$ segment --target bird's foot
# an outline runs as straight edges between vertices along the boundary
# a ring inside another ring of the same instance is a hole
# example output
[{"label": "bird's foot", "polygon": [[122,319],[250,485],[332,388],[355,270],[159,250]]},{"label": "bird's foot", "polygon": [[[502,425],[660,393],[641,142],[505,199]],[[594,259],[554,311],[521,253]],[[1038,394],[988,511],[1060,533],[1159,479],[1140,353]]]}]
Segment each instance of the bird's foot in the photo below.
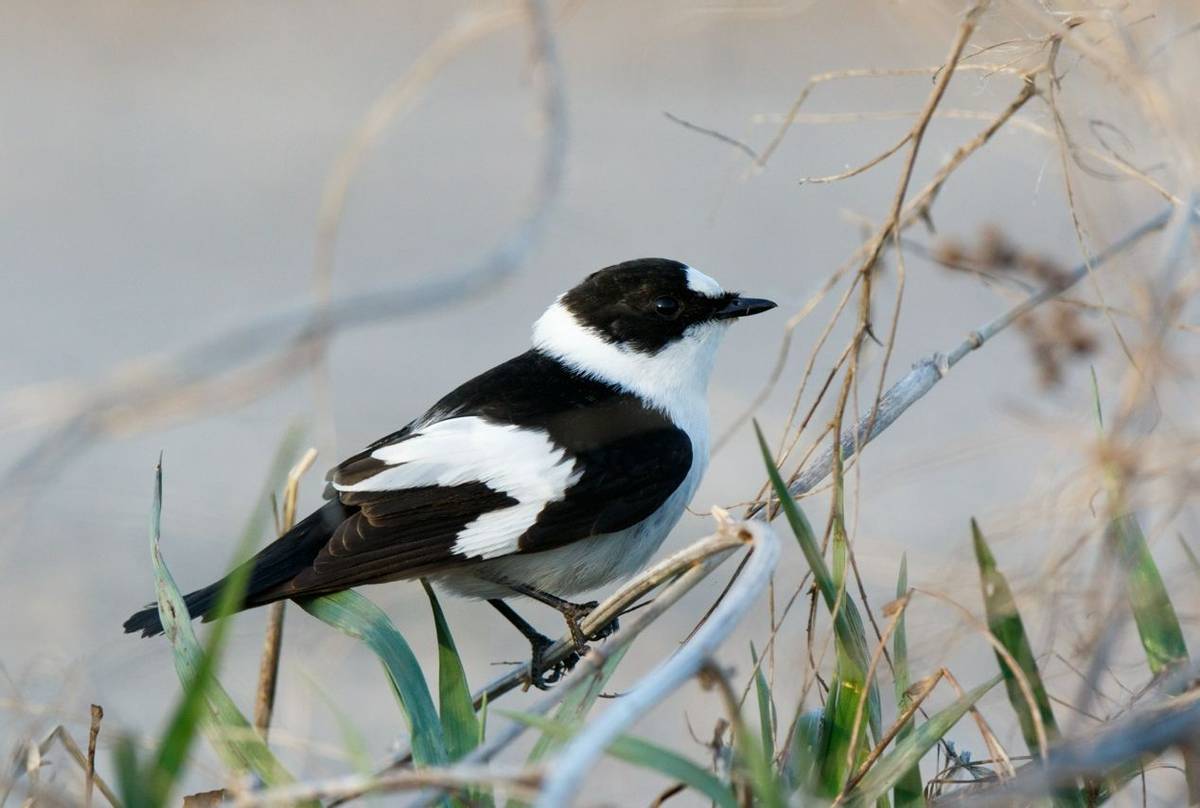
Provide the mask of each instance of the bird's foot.
[{"label": "bird's foot", "polygon": [[572,651],[566,657],[553,663],[548,663],[545,655],[555,642],[544,636],[537,639],[531,639],[532,654],[529,672],[529,684],[540,690],[547,690],[550,685],[558,682],[573,669],[581,657],[579,651]]},{"label": "bird's foot", "polygon": [[618,616],[614,618],[591,634],[591,640],[601,640],[613,635],[619,630],[620,626]]},{"label": "bird's foot", "polygon": [[612,635],[619,629],[619,619],[615,617],[610,621],[593,632],[589,635],[585,634],[581,625],[583,620],[597,608],[598,602],[592,601],[584,604],[565,603],[562,613],[566,621],[574,643],[576,651],[581,655],[586,652],[586,643],[590,640],[600,640]]}]

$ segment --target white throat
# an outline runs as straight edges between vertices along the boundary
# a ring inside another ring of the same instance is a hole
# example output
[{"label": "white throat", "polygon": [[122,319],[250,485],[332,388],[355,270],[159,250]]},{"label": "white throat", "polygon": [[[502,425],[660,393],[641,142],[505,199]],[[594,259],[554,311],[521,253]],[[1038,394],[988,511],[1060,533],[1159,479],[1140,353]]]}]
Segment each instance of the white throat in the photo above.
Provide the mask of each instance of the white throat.
[{"label": "white throat", "polygon": [[536,349],[559,360],[575,371],[627,390],[668,416],[674,423],[707,446],[708,415],[706,393],[718,346],[727,328],[727,323],[715,321],[690,327],[682,337],[653,355],[608,342],[593,330],[582,324],[559,300],[534,323],[533,344]]}]

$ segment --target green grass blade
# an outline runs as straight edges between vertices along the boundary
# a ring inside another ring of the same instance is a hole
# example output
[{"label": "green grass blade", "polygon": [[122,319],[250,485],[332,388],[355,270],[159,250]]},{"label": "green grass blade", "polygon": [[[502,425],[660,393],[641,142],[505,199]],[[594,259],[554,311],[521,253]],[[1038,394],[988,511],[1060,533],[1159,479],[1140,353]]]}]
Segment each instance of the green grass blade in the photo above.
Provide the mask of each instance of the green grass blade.
[{"label": "green grass blade", "polygon": [[419,766],[444,765],[449,760],[442,736],[442,726],[420,667],[410,647],[385,613],[369,600],[355,591],[346,591],[297,602],[305,611],[340,631],[367,644],[381,661],[409,726],[414,760]]},{"label": "green grass blade", "polygon": [[1182,631],[1175,610],[1138,522],[1131,513],[1113,519],[1109,529],[1109,538],[1126,574],[1127,594],[1151,673],[1157,675],[1172,666],[1187,660],[1188,654]]},{"label": "green grass blade", "polygon": [[[1020,615],[1010,588],[1004,575],[998,570],[995,559],[976,521],[972,519],[971,526],[975,554],[980,573],[989,630],[1015,660],[1033,692],[1034,702],[1049,742],[1058,738],[1057,724]],[[1004,678],[1010,702],[1017,715],[1023,736],[1031,755],[1039,755],[1039,745],[1034,719],[1027,700],[1009,664],[997,652],[997,659]]]},{"label": "green grass blade", "polygon": [[[865,631],[847,643],[842,632],[836,632],[834,638],[836,663],[826,706],[827,743],[824,754],[822,778],[826,794],[838,794],[866,753],[862,749],[866,728],[856,723],[866,691],[866,664],[855,652],[858,645],[866,646]],[[833,528],[833,580],[837,589],[838,611],[847,610],[852,605],[845,591],[848,554],[848,547],[840,519],[835,517]],[[851,749],[852,739],[857,749]]]},{"label": "green grass blade", "polygon": [[[550,732],[543,731],[527,757],[527,764],[533,764],[545,759],[564,745],[570,736],[557,731],[561,727],[577,727],[581,725],[614,673],[630,646],[626,645],[607,658],[600,671],[572,689],[564,696],[557,709],[552,720],[556,726],[556,731]],[[506,808],[525,808],[526,804],[515,800],[509,800]]]},{"label": "green grass blade", "polygon": [[806,517],[795,501],[787,492],[787,488],[775,465],[764,437],[756,422],[755,428],[765,466],[776,495],[830,613],[837,612],[838,616],[835,622],[835,631],[862,670],[867,670],[869,657],[864,626],[860,615],[854,602],[847,598],[840,609],[836,609],[839,589],[821,553],[820,545]]},{"label": "green grass blade", "polygon": [[760,725],[760,735],[763,753],[768,760],[773,760],[775,755],[774,741],[775,725],[775,712],[770,689],[753,644],[751,642],[750,649],[752,660],[755,667],[755,683]]},{"label": "green grass blade", "polygon": [[885,796],[907,773],[912,771],[921,759],[962,717],[977,701],[1001,680],[1002,675],[997,676],[965,694],[949,706],[934,714],[903,741],[897,740],[895,747],[879,759],[848,794],[847,806],[865,806]]},{"label": "green grass blade", "polygon": [[1188,560],[1189,565],[1193,572],[1200,574],[1200,560],[1183,536],[1177,534],[1178,540]]},{"label": "green grass blade", "polygon": [[429,583],[422,578],[422,584],[429,600],[434,619],[438,644],[439,674],[439,710],[447,754],[451,761],[458,760],[476,747],[480,734],[479,723],[474,710],[472,695],[461,659],[437,597]]},{"label": "green grass blade", "polygon": [[159,612],[166,636],[173,648],[176,667],[183,686],[183,697],[177,705],[161,741],[147,781],[149,799],[154,804],[164,804],[172,787],[181,775],[192,743],[200,728],[206,691],[214,663],[213,655],[203,655],[192,631],[190,637],[180,637],[179,617],[190,630],[187,609],[161,554],[162,473],[161,460],[155,471],[155,483],[150,521],[150,548],[155,577]]},{"label": "green grass blade", "polygon": [[[1060,736],[1056,720],[1014,597],[1004,575],[999,571],[994,557],[976,521],[972,518],[971,525],[974,548],[979,568],[989,630],[1013,658],[1028,684],[1048,742],[1052,743]],[[1032,710],[1016,676],[1003,657],[997,652],[996,657],[1004,679],[1009,701],[1018,718],[1023,737],[1031,755],[1036,758],[1041,752]],[[1065,787],[1057,790],[1052,797],[1055,806],[1082,806],[1087,802],[1078,788]]]},{"label": "green grass blade", "polygon": [[1094,365],[1091,365],[1090,370],[1094,408],[1099,430],[1103,433],[1104,425],[1103,409],[1100,395],[1098,379],[1096,374]]},{"label": "green grass blade", "polygon": [[139,762],[136,742],[130,736],[123,736],[118,739],[114,752],[114,763],[117,789],[123,808],[156,808],[156,802],[149,790],[149,784],[144,776]]},{"label": "green grass blade", "polygon": [[[911,684],[908,662],[905,613],[900,614],[893,632],[893,658],[895,693],[899,713],[903,713],[912,702],[907,692]],[[907,808],[925,805],[919,763],[921,756],[917,756],[910,768],[903,772],[895,781],[893,789],[893,800],[896,808]],[[896,590],[897,599],[904,597],[908,591],[907,554],[902,554]],[[911,738],[915,730],[915,715],[898,731],[895,741],[898,748]]]},{"label": "green grass blade", "polygon": [[[1137,519],[1133,514],[1128,513],[1117,517],[1109,524],[1107,534],[1109,542],[1126,573],[1127,594],[1151,672],[1156,676],[1167,668],[1188,659],[1187,649],[1176,613]],[[1098,424],[1102,432],[1104,426],[1097,379],[1093,367],[1092,380]],[[1115,503],[1121,502],[1121,493],[1113,473],[1110,477],[1110,495]],[[1200,568],[1200,563],[1181,536],[1180,541],[1194,569]]]},{"label": "green grass blade", "polygon": [[823,720],[825,731],[825,745],[822,751],[822,770],[820,796],[830,797],[837,795],[852,773],[852,767],[847,765],[853,721],[862,694],[861,677],[854,677],[843,663],[844,655],[840,655],[826,698]]},{"label": "green grass blade", "polygon": [[[195,635],[185,603],[164,561],[159,544],[162,504],[161,465],[157,470],[151,518],[150,539],[161,618],[165,633],[172,646],[174,661],[184,694],[172,717],[146,779],[157,804],[163,804],[181,774],[196,732],[203,727],[219,755],[231,766],[252,771],[268,785],[282,785],[295,781],[272,754],[216,678],[215,672],[229,624],[228,620],[219,620],[213,627],[207,649],[202,649]],[[218,614],[229,613],[240,600],[247,574],[234,574],[219,598]]]},{"label": "green grass blade", "polygon": [[832,609],[837,596],[837,588],[821,554],[820,547],[811,526],[806,517],[787,491],[787,487],[781,477],[759,426],[755,423],[756,434],[764,462],[775,493],[809,567],[819,590],[828,608]]},{"label": "green grass blade", "polygon": [[[1186,663],[1189,657],[1178,617],[1136,517],[1130,513],[1115,518],[1110,524],[1108,534],[1126,576],[1126,591],[1150,671],[1157,676]],[[1195,750],[1185,747],[1182,751],[1186,782],[1191,786],[1200,778],[1200,757]],[[1127,779],[1137,771],[1132,767],[1127,767],[1111,776],[1110,786]],[[1195,799],[1195,790],[1190,790],[1189,803]]]},{"label": "green grass blade", "polygon": [[757,738],[740,718],[735,727],[735,760],[748,779],[755,798],[755,804],[767,808],[783,808],[787,804],[781,779],[774,770],[773,761],[765,755],[764,749]]},{"label": "green grass blade", "polygon": [[784,770],[785,780],[792,790],[797,790],[806,796],[814,795],[819,791],[818,782],[821,769],[821,756],[826,742],[824,736],[824,719],[822,710],[811,710],[799,716],[791,743],[789,759]]},{"label": "green grass blade", "polygon": [[483,744],[486,738],[487,730],[487,722],[489,710],[489,702],[486,690],[482,696],[480,707],[478,713],[478,720],[479,732],[476,746]]},{"label": "green grass blade", "polygon": [[828,744],[822,756],[825,767],[823,796],[831,796],[839,791],[849,773],[846,764],[850,732],[859,699],[865,694],[868,699],[868,707],[864,712],[873,737],[880,738],[881,710],[877,682],[865,683],[865,676],[869,663],[867,636],[861,617],[853,600],[845,596],[840,584],[843,579],[847,552],[844,531],[839,530],[840,521],[835,522],[834,553],[835,570],[831,572],[821,553],[819,543],[808,521],[795,501],[788,493],[759,425],[755,423],[756,435],[771,484],[829,611],[836,616],[834,620],[835,644],[837,651],[837,670],[826,705],[824,731]]},{"label": "green grass blade", "polygon": [[[1106,534],[1111,548],[1126,572],[1126,591],[1151,672],[1155,676],[1188,660],[1188,653],[1175,611],[1136,517],[1130,513],[1118,516],[1110,522]],[[1199,800],[1195,783],[1200,782],[1200,755],[1193,748],[1183,747],[1182,752],[1185,776],[1191,803]],[[1140,768],[1128,766],[1110,776],[1106,783],[1088,783],[1089,791],[1111,793],[1117,790],[1118,784],[1132,777]],[[1110,468],[1108,476],[1109,494],[1114,512],[1120,513],[1123,493],[1116,470]],[[1194,571],[1200,572],[1200,562],[1182,536],[1177,536]],[[1093,369],[1092,378],[1100,432],[1104,430],[1103,415],[1099,400],[1099,386]]]},{"label": "green grass blade", "polygon": [[[582,723],[618,667],[630,646],[626,645],[607,658],[599,673],[579,685],[564,697],[556,711],[553,720],[560,727],[576,726]],[[527,762],[532,764],[544,759],[563,745],[564,739],[559,732],[544,732],[528,755]]]},{"label": "green grass blade", "polygon": [[[630,764],[656,772],[674,781],[680,782],[700,793],[721,808],[738,808],[731,788],[707,770],[671,750],[642,739],[624,735],[617,738],[607,749],[607,754]],[[544,735],[552,736],[560,743],[565,742],[574,734],[575,728],[543,716],[523,712],[503,711],[504,715],[542,731]]]}]

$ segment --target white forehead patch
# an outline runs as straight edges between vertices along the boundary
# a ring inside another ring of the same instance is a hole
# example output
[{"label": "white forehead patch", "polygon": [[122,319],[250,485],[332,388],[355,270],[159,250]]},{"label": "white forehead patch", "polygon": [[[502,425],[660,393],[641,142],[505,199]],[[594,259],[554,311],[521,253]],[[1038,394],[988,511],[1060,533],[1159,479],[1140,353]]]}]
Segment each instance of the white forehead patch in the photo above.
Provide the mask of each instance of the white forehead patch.
[{"label": "white forehead patch", "polygon": [[703,273],[689,266],[685,269],[687,280],[687,287],[692,291],[705,296],[715,298],[724,294],[724,290],[714,279]]}]

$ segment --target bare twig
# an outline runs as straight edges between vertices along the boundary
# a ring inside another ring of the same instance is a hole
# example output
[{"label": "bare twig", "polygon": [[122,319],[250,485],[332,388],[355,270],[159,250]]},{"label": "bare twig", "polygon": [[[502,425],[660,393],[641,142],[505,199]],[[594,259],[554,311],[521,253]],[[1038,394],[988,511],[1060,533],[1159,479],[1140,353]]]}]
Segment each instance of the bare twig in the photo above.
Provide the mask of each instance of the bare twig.
[{"label": "bare twig", "polygon": [[1200,728],[1200,690],[1133,713],[1123,718],[1109,722],[1083,737],[1056,743],[1044,765],[1036,762],[1020,767],[1015,778],[1004,782],[961,790],[945,799],[944,805],[998,806],[1023,803],[1022,799],[1043,795],[1057,787],[1073,785],[1078,779],[1096,777],[1130,761],[1157,755],[1169,748],[1193,744]]},{"label": "bare twig", "polygon": [[93,703],[90,707],[90,719],[85,772],[85,806],[91,808],[92,803],[95,778],[95,755],[100,726],[104,713],[103,708],[99,705]]},{"label": "bare twig", "polygon": [[[988,625],[977,618],[965,607],[953,599],[939,592],[914,587],[912,591],[931,597],[956,609],[970,626],[991,646],[998,657],[1002,659],[1020,690],[1030,715],[1040,755],[1044,758],[1049,754],[1049,743],[1044,723],[1038,707],[1033,688],[1028,676],[1012,654],[998,638],[993,634]],[[984,736],[992,734],[983,721],[981,714],[976,713],[976,719]],[[947,670],[947,676],[954,687],[962,694],[962,690]],[[1008,755],[998,755],[1005,760]]]},{"label": "bare twig", "polygon": [[[988,749],[990,756],[1002,775],[1011,777],[1014,772],[1011,762],[1011,757],[1003,747],[995,733],[976,704],[971,704],[969,710]],[[966,692],[950,672],[946,669],[945,677],[954,689],[959,698],[963,697]],[[1019,683],[1024,681],[1024,675],[1019,673],[1018,678]],[[1022,693],[1028,698],[1030,694],[1027,688]],[[1006,661],[1011,664],[1013,660],[1007,657]]]},{"label": "bare twig", "polygon": [[[723,529],[667,558],[656,564],[622,586],[597,606],[580,624],[585,636],[603,627],[654,590],[674,580],[682,573],[710,560],[714,561],[713,567],[724,561],[730,552],[744,545],[744,539],[735,532]],[[477,707],[486,698],[490,704],[497,698],[527,682],[529,674],[527,663],[496,679],[478,691],[473,697]],[[550,665],[570,654],[575,645],[569,634],[560,638],[545,653],[545,658]]]},{"label": "bare twig", "polygon": [[[911,593],[907,593],[897,602],[898,606],[892,615],[888,624],[879,639],[869,662],[864,681],[869,683],[875,678],[876,670],[886,646],[899,621],[903,616],[911,597]],[[851,735],[849,741],[845,768],[849,771],[854,771],[854,761],[857,757],[860,729],[868,699],[862,697],[858,702],[852,724]],[[849,781],[839,794],[839,798],[843,797],[850,786]]]},{"label": "bare twig", "polygon": [[[1113,170],[1116,175],[1133,179],[1146,185],[1167,201],[1182,205],[1182,199],[1142,170],[1108,152],[1078,143],[1072,143],[1071,147],[1074,158],[1085,155],[1102,163]],[[810,125],[836,125],[863,122],[887,121],[916,117],[920,111],[912,109],[863,112],[831,113],[797,115],[795,122]],[[995,122],[998,116],[987,111],[957,108],[940,108],[933,115],[933,119],[958,120],[969,120]],[[1029,118],[1014,115],[1009,122],[1012,127],[1051,141],[1058,137],[1055,131]],[[769,123],[782,119],[779,115],[771,113],[759,113],[752,117],[752,122]],[[969,66],[959,65],[958,70],[962,71]]]},{"label": "bare twig", "polygon": [[[670,564],[676,576],[645,608],[638,611],[636,619],[607,641],[603,647],[593,646],[568,677],[527,710],[539,714],[546,713],[574,689],[598,674],[606,660],[616,651],[631,643],[680,598],[711,573],[728,555],[733,548],[745,545],[744,523],[718,519],[717,533],[700,541],[680,553],[648,570],[594,610],[591,616],[600,615],[599,620],[584,620],[584,632],[593,631],[618,612],[641,597],[640,590],[648,591],[663,582],[664,571]],[[529,728],[527,724],[510,720],[490,740],[467,755],[461,763],[469,765],[486,762],[509,746]],[[485,687],[480,697],[494,689],[500,692],[506,692],[520,685],[528,675],[523,671],[516,676],[510,674]],[[373,790],[348,787],[327,792],[325,796],[337,796],[330,807]],[[422,794],[412,801],[410,808],[432,804],[440,799],[441,791]],[[408,754],[397,755],[393,767],[407,764]],[[554,648],[568,642],[565,636]],[[627,693],[618,703],[629,697]]]},{"label": "bare twig", "polygon": [[[1173,209],[1168,208],[1133,228],[1091,259],[1074,267],[1063,283],[1045,287],[977,330],[970,333],[966,339],[946,354],[937,354],[919,361],[906,375],[890,387],[881,397],[877,408],[873,407],[853,426],[843,431],[840,443],[843,456],[848,459],[898,419],[908,408],[931,390],[952,367],[1029,311],[1054,298],[1087,275],[1089,266],[1097,268],[1163,227],[1170,217]],[[833,465],[833,452],[828,450],[806,467],[789,486],[789,493],[796,498],[812,489],[829,475]]]},{"label": "bare twig", "polygon": [[760,523],[744,523],[741,528],[753,541],[752,555],[740,579],[702,628],[669,660],[661,664],[567,743],[554,761],[546,777],[536,805],[545,808],[569,805],[577,794],[579,783],[607,746],[627,727],[636,721],[673,691],[696,675],[750,609],[765,588],[777,561],[779,550],[778,541],[768,526]]},{"label": "bare twig", "polygon": [[743,142],[716,130],[701,126],[676,116],[668,111],[663,111],[664,116],[669,120],[691,131],[706,135],[728,145],[732,146],[748,156],[752,160],[757,161],[758,157],[756,152],[749,146]]},{"label": "bare twig", "polygon": [[[260,666],[253,723],[265,742],[267,738],[275,701],[286,601],[280,601],[271,605]],[[284,495],[283,513],[277,531],[281,537],[295,525],[299,480],[312,467],[317,455],[316,449],[310,448],[288,473]]]},{"label": "bare twig", "polygon": [[[94,744],[89,736],[89,752],[85,753],[62,724],[56,726],[40,744],[29,744],[28,757],[29,765],[40,765],[41,760],[57,740],[69,756],[86,775],[91,771],[91,781],[113,808],[120,808],[122,803],[116,794],[99,774],[95,773],[94,764]],[[93,727],[98,727],[98,719],[93,711]],[[104,714],[101,709],[100,716]]]},{"label": "bare twig", "polygon": [[906,707],[902,710],[893,723],[885,732],[845,785],[839,799],[856,786],[880,757],[891,742],[922,706],[925,700],[946,673],[946,668],[939,668],[934,674],[910,687],[908,692],[910,700]]},{"label": "bare twig", "polygon": [[[800,109],[816,87],[822,83],[852,79],[875,78],[892,78],[931,75],[937,77],[945,68],[945,64],[927,67],[889,69],[859,68],[826,72],[811,76],[780,122],[779,128],[756,162],[757,167],[762,168],[778,148],[793,124],[800,119]],[[990,73],[1007,72],[1018,72],[1009,67],[997,65],[969,65],[958,69],[972,69]],[[883,155],[884,160],[911,138],[911,131],[898,144]]]},{"label": "bare twig", "polygon": [[[895,228],[898,233],[927,218],[934,202],[949,177],[973,154],[983,147],[1037,93],[1032,80],[1026,75],[1019,93],[1004,111],[989,119],[989,123],[971,139],[959,146],[935,173],[931,179],[904,207]],[[860,269],[838,303],[833,314],[810,355],[804,374],[807,380],[817,356],[858,284],[866,277]],[[881,248],[887,239],[887,226],[878,229],[870,240],[858,248],[844,265],[834,272],[821,291],[822,295],[862,256],[873,250],[877,244]],[[772,376],[755,400],[763,401],[778,377]],[[785,335],[776,367],[780,367],[790,339],[790,329]],[[864,327],[861,323],[849,347],[855,347]],[[790,446],[779,459],[780,465],[792,451]],[[797,431],[792,446],[799,441],[801,432]],[[789,329],[794,328],[797,317],[788,323]],[[750,513],[756,513],[759,506],[755,506]],[[727,439],[728,431],[722,439]]]},{"label": "bare twig", "polygon": [[536,773],[523,768],[462,764],[451,767],[393,771],[377,775],[355,775],[338,777],[316,782],[298,783],[262,791],[242,792],[234,803],[239,808],[254,808],[261,806],[293,805],[328,798],[431,788],[459,791],[475,785],[490,785],[518,791],[519,796],[530,797],[536,789],[540,780]]}]

